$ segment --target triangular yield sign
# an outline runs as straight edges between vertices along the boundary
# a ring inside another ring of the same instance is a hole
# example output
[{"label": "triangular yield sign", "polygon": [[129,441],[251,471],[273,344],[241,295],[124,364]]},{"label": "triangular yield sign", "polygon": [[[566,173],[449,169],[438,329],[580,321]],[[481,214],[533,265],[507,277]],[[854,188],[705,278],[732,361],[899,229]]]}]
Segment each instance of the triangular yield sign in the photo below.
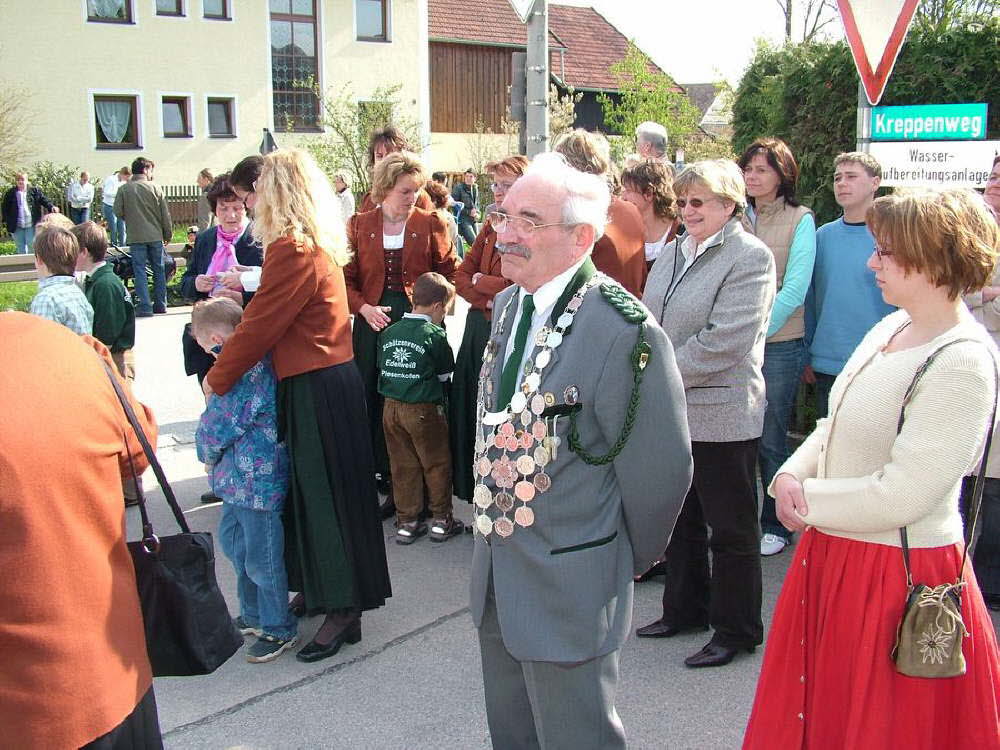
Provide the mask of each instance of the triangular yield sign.
[{"label": "triangular yield sign", "polygon": [[838,0],[838,5],[846,34],[868,101],[874,106],[880,100],[920,0]]}]

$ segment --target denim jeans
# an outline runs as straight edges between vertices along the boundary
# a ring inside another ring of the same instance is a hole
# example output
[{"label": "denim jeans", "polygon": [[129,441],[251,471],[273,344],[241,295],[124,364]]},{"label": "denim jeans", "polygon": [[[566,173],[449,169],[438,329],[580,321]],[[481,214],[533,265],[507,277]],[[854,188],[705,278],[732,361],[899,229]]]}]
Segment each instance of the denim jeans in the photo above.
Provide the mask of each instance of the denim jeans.
[{"label": "denim jeans", "polygon": [[90,218],[90,207],[77,208],[70,206],[68,210],[69,212],[69,218],[77,225],[87,222]]},{"label": "denim jeans", "polygon": [[[155,310],[163,312],[166,308],[166,285],[163,259],[164,247],[162,241],[149,243],[129,245],[132,261],[135,291],[138,297],[138,303],[136,313],[147,315]],[[151,306],[146,270],[148,265],[152,266],[154,287],[154,299]]]},{"label": "denim jeans", "polygon": [[103,202],[102,210],[110,236],[110,241],[112,245],[120,247],[125,245],[125,223],[123,219],[118,218],[113,209],[112,205]]},{"label": "denim jeans", "polygon": [[241,617],[248,625],[262,629],[264,633],[286,641],[297,634],[297,619],[289,612],[287,578],[284,560],[284,534],[280,510],[268,511],[245,508],[226,502],[223,506],[219,524],[219,538],[222,549],[235,568]]},{"label": "denim jeans", "polygon": [[829,395],[836,377],[837,376],[824,373],[814,372],[815,377],[816,407],[816,415],[818,419],[828,416],[829,406]]},{"label": "denim jeans", "polygon": [[[1000,604],[1000,479],[987,477],[984,484],[978,524],[981,533],[971,556],[974,572],[983,596],[987,603],[995,605]],[[961,497],[961,508],[964,522],[968,523],[968,513],[975,482],[975,476],[968,476],[963,479]]]},{"label": "denim jeans", "polygon": [[17,254],[27,254],[33,251],[33,243],[35,232],[34,226],[30,227],[17,228],[12,232],[15,243]]},{"label": "denim jeans", "polygon": [[787,433],[796,394],[808,354],[802,338],[793,340],[766,344],[762,369],[765,383],[767,403],[759,449],[759,466],[764,492],[761,511],[761,529],[764,534],[768,533],[791,539],[791,534],[777,519],[774,501],[765,491],[779,468],[790,455],[787,439]]}]

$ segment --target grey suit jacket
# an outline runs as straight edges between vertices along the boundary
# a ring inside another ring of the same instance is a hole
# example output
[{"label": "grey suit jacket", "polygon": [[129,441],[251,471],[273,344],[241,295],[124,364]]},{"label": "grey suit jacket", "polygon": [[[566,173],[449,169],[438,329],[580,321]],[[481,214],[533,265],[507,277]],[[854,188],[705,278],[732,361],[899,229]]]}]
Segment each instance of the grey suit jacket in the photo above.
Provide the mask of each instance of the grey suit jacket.
[{"label": "grey suit jacket", "polygon": [[[545,467],[553,486],[529,503],[535,515],[534,524],[503,538],[494,533],[485,538],[476,532],[471,575],[471,610],[476,627],[481,624],[488,585],[492,576],[498,617],[506,649],[518,660],[579,662],[612,652],[620,647],[630,631],[634,573],[642,571],[663,552],[691,481],[692,466],[682,386],[670,343],[659,326],[648,317],[643,330],[652,352],[643,374],[639,412],[628,443],[614,460],[601,466],[588,465],[568,446],[569,417],[559,419],[558,433],[562,440],[556,459]],[[584,450],[595,455],[606,455],[622,429],[633,384],[632,358],[640,325],[627,322],[602,294],[599,284],[588,291],[569,331],[542,376],[539,392],[552,394],[556,402],[545,413],[568,412],[564,390],[574,384],[579,392],[577,421]],[[502,353],[514,323],[511,314],[500,332],[497,312],[491,336]],[[500,312],[519,287],[513,286],[496,296],[493,309]],[[497,392],[503,356],[494,359],[489,376]],[[564,311],[558,302],[552,319]],[[496,458],[500,451],[490,448],[489,458]],[[492,478],[483,480],[495,491]],[[494,505],[487,512],[496,517]]]},{"label": "grey suit jacket", "polygon": [[710,442],[742,441],[761,437],[766,400],[764,382],[761,370],[766,334],[776,287],[774,258],[765,244],[742,228],[739,219],[731,219],[724,228],[722,240],[705,250],[681,276],[685,261],[680,249],[683,236],[667,246],[655,262],[647,280],[643,301],[672,341],[686,396],[691,440]]}]

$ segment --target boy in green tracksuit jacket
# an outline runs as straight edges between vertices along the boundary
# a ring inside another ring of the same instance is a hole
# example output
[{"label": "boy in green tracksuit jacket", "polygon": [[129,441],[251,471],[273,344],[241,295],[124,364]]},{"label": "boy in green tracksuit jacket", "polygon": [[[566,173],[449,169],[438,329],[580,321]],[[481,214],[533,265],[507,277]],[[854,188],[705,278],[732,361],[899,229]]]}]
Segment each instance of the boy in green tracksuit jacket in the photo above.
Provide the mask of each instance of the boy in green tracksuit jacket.
[{"label": "boy in green tracksuit jacket", "polygon": [[454,518],[452,512],[452,476],[447,421],[444,405],[444,386],[454,369],[454,358],[441,323],[454,298],[455,288],[441,274],[430,272],[420,276],[414,284],[412,297],[413,311],[383,331],[379,341],[379,391],[384,397],[383,424],[393,480],[395,505],[397,509],[397,543],[410,544],[428,532],[427,525],[418,517],[423,505],[423,488],[426,483],[432,518],[430,533],[431,541],[443,542],[464,531],[464,524]]},{"label": "boy in green tracksuit jacket", "polygon": [[105,261],[108,242],[106,232],[92,220],[76,226],[71,229],[81,247],[77,260],[76,270],[88,273],[83,291],[94,311],[93,336],[107,346],[121,375],[128,380],[134,380],[134,359],[132,355],[135,331],[135,309],[130,295],[110,264]]}]

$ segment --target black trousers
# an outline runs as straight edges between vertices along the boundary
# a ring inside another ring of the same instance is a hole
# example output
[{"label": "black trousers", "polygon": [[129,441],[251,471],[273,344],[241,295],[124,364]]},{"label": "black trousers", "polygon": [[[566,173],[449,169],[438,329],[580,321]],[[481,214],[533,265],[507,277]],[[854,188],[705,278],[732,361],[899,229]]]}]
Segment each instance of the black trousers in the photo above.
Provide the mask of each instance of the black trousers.
[{"label": "black trousers", "polygon": [[[981,532],[971,556],[975,574],[984,598],[989,605],[1000,605],[1000,479],[987,477],[984,486],[978,524]],[[968,476],[963,479],[961,501],[964,522],[968,524],[968,514],[975,482],[975,476]]]},{"label": "black trousers", "polygon": [[[663,622],[682,628],[709,625],[714,629],[713,642],[729,648],[745,648],[763,643],[763,626],[761,617],[762,581],[759,545],[760,535],[756,506],[755,473],[758,440],[733,442],[692,442],[694,472],[692,485],[686,498],[665,555],[666,581],[663,598]],[[711,570],[709,564],[709,549],[712,554]]]},{"label": "black trousers", "polygon": [[128,716],[116,727],[104,735],[83,746],[80,750],[162,750],[162,742],[153,687],[151,687]]}]

